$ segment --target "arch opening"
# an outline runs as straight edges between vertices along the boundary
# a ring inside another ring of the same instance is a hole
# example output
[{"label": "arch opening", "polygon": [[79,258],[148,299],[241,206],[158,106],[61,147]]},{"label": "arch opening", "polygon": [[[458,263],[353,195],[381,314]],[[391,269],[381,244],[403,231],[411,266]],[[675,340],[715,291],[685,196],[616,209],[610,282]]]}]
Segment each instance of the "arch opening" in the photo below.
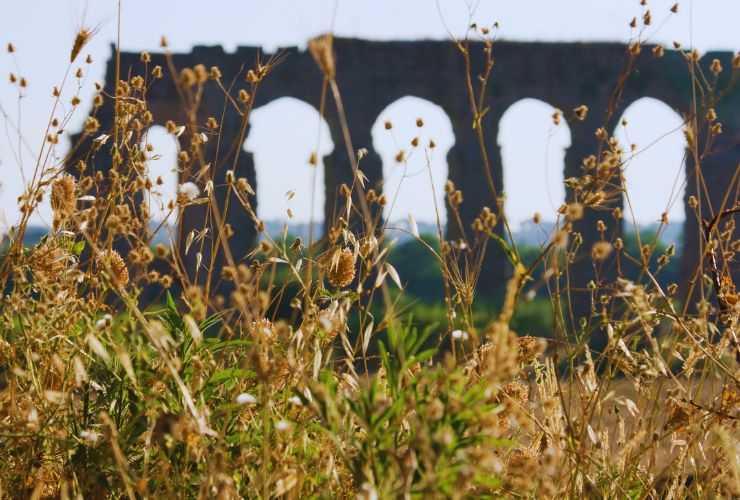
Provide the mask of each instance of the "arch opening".
[{"label": "arch opening", "polygon": [[250,118],[250,130],[244,146],[245,150],[253,154],[256,174],[257,212],[271,234],[280,234],[286,223],[291,234],[306,238],[313,223],[313,237],[321,234],[325,201],[323,157],[335,150],[328,125],[314,107],[296,98],[284,97],[275,100],[252,111]]},{"label": "arch opening", "polygon": [[177,141],[162,125],[153,125],[145,133],[142,141],[146,151],[146,162],[147,174],[153,185],[151,190],[145,191],[143,201],[148,205],[150,217],[149,225],[152,230],[158,230],[154,235],[154,241],[160,242],[168,239],[168,234],[176,224],[177,210],[171,208],[176,200],[179,175],[177,164],[178,146]]},{"label": "arch opening", "polygon": [[[441,106],[422,98],[405,96],[388,105],[379,115],[371,130],[374,150],[381,156],[383,168],[383,190],[387,200],[383,216],[391,225],[408,227],[410,215],[415,220],[420,233],[436,235],[438,218],[444,232],[447,219],[444,191],[444,186],[448,178],[447,154],[455,141],[451,120]],[[391,128],[387,128],[387,123],[391,123]]]},{"label": "arch opening", "polygon": [[668,216],[668,224],[661,229],[661,240],[666,243],[676,243],[680,240],[684,220],[686,216],[683,200],[685,185],[685,160],[686,142],[682,132],[683,120],[670,106],[655,98],[645,97],[632,103],[624,112],[613,134],[624,150],[624,172],[626,187],[624,210],[625,231],[634,231],[636,225],[639,230],[656,231],[664,211]]},{"label": "arch opening", "polygon": [[[514,238],[519,245],[540,245],[548,239],[556,218],[556,211],[565,199],[564,172],[566,149],[571,145],[571,133],[567,123],[562,118],[557,125],[553,117],[557,109],[545,102],[532,98],[525,98],[511,105],[500,118],[497,142],[501,151],[504,191],[506,196],[505,212],[514,233]],[[539,214],[540,224],[534,222],[535,214]]]}]

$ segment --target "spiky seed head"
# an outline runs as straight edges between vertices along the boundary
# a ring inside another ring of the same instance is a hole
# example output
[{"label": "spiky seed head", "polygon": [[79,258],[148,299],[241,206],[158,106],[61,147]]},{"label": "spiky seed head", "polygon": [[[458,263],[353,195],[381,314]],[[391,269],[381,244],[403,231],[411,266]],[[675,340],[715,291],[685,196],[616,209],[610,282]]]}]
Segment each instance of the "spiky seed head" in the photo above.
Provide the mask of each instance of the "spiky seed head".
[{"label": "spiky seed head", "polygon": [[183,87],[191,87],[196,84],[198,80],[195,72],[190,68],[184,68],[181,72],[180,77],[180,81]]},{"label": "spiky seed head", "polygon": [[643,22],[645,26],[649,26],[651,24],[652,20],[652,18],[650,10],[646,10],[644,14],[643,15]]},{"label": "spiky seed head", "polygon": [[558,109],[557,109],[552,113],[552,118],[554,125],[558,126],[561,122],[562,112]]},{"label": "spiky seed head", "polygon": [[347,248],[342,249],[337,249],[332,257],[328,272],[328,279],[331,284],[338,288],[342,288],[351,284],[355,276],[355,257],[352,251]]},{"label": "spiky seed head", "polygon": [[593,260],[598,262],[606,260],[612,252],[613,246],[610,242],[604,241],[599,241],[593,244],[591,255]]},{"label": "spiky seed head", "polygon": [[518,359],[520,363],[527,364],[533,361],[537,357],[543,353],[545,349],[545,343],[541,339],[530,336],[523,336],[518,338]]},{"label": "spiky seed head", "polygon": [[121,255],[116,250],[111,250],[106,253],[105,259],[110,269],[110,276],[115,285],[122,286],[126,285],[129,281],[129,273],[125,262]]},{"label": "spiky seed head", "polygon": [[198,84],[203,84],[208,80],[209,76],[209,72],[203,64],[197,64],[193,69]]},{"label": "spiky seed head", "polygon": [[723,68],[721,63],[720,60],[715,58],[714,60],[713,58],[710,68],[711,72],[716,76],[717,76],[722,72]]},{"label": "spiky seed head", "polygon": [[74,62],[83,48],[89,41],[93,34],[93,31],[83,28],[77,32],[70,55],[70,62]]},{"label": "spiky seed head", "polygon": [[566,209],[566,213],[569,221],[575,221],[580,220],[583,216],[583,204],[576,202],[574,202],[567,205]]},{"label": "spiky seed head", "polygon": [[333,43],[333,37],[330,33],[316,38],[309,41],[308,48],[312,56],[324,75],[325,79],[332,80],[335,78],[336,69],[334,56]]},{"label": "spiky seed head", "polygon": [[52,182],[51,193],[51,203],[55,221],[61,221],[67,219],[74,213],[76,206],[76,182],[75,178],[68,174],[63,174]]}]

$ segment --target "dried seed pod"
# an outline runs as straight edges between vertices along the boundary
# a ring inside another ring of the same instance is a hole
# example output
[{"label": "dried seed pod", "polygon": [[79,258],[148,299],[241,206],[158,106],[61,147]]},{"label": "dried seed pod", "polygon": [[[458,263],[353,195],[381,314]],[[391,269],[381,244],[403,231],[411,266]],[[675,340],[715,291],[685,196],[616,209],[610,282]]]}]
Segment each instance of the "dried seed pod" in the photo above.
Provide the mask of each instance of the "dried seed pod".
[{"label": "dried seed pod", "polygon": [[606,241],[599,241],[594,244],[592,248],[592,259],[596,261],[602,261],[608,258],[612,251],[613,247],[611,243]]},{"label": "dried seed pod", "polygon": [[208,80],[209,76],[209,72],[203,64],[197,64],[193,69],[198,84],[203,84]]},{"label": "dried seed pod", "polygon": [[651,24],[652,20],[652,18],[650,10],[646,10],[644,14],[643,15],[643,22],[645,26],[649,26]]},{"label": "dried seed pod", "polygon": [[710,71],[716,76],[717,76],[722,72],[723,68],[721,63],[718,59],[714,58],[712,62],[710,67]]},{"label": "dried seed pod", "polygon": [[309,51],[317,64],[324,74],[325,78],[330,80],[334,79],[336,71],[333,48],[333,36],[328,34],[310,40],[308,46]]},{"label": "dried seed pod", "polygon": [[181,71],[180,78],[180,82],[183,87],[190,87],[196,84],[198,80],[195,72],[190,68],[185,68]]},{"label": "dried seed pod", "polygon": [[585,105],[581,105],[576,108],[575,107],[573,111],[577,119],[581,121],[585,120],[588,114],[589,108]]},{"label": "dried seed pod", "polygon": [[100,124],[98,120],[94,116],[89,116],[86,120],[84,125],[84,129],[85,133],[89,134],[93,134],[97,132],[100,128]]},{"label": "dried seed pod", "polygon": [[51,193],[51,203],[54,216],[54,224],[57,229],[58,224],[72,216],[76,207],[76,182],[75,178],[68,174],[63,174],[52,182]]},{"label": "dried seed pod", "polygon": [[95,31],[83,28],[77,32],[70,55],[70,62],[74,62],[74,61],[78,56],[83,47],[87,44]]},{"label": "dried seed pod", "polygon": [[124,260],[118,252],[114,250],[111,250],[105,253],[104,261],[109,267],[110,276],[114,284],[121,286],[126,285],[129,281],[129,275],[127,267]]},{"label": "dried seed pod", "polygon": [[583,216],[583,204],[576,202],[574,202],[567,205],[566,209],[566,213],[569,221],[575,221],[580,220]]},{"label": "dried seed pod", "polygon": [[341,288],[348,286],[354,280],[355,274],[355,257],[353,253],[349,248],[335,250],[329,265],[328,275],[328,279],[331,284],[336,287]]},{"label": "dried seed pod", "polygon": [[553,124],[557,126],[561,123],[562,112],[557,109],[553,112],[552,116]]}]

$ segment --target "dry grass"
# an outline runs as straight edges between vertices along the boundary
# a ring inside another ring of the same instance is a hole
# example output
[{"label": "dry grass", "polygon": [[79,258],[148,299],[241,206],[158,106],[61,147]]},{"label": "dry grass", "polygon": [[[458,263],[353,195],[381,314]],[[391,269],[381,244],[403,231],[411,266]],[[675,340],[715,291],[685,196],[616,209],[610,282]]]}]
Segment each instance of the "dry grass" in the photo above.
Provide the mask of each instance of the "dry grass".
[{"label": "dry grass", "polygon": [[[417,331],[397,307],[399,275],[390,264],[377,209],[386,199],[363,185],[362,156],[350,143],[330,36],[308,46],[325,76],[321,107],[335,105],[354,172],[354,183],[342,187],[342,213],[322,242],[304,245],[265,238],[249,257],[230,253],[231,230],[224,222],[233,210],[263,231],[250,201],[255,194],[247,180],[226,174],[226,188],[239,202],[222,207],[216,198],[206,143],[220,137],[217,118],[200,123],[198,107],[206,85],[222,89],[225,102],[241,114],[243,136],[258,87],[268,84],[273,60],[243,72],[252,89],[230,95],[217,68],[148,68],[148,73],[119,79],[115,96],[96,95],[95,106],[114,99],[116,118],[113,130],[102,130],[94,116],[84,124],[89,150],[75,149],[78,177],[71,177],[49,162],[61,121],[52,116],[34,175],[20,200],[23,215],[0,262],[0,286],[4,291],[0,316],[0,497],[36,498],[333,497],[382,498],[407,497],[736,497],[740,495],[738,327],[740,305],[727,266],[738,246],[724,225],[733,218],[737,199],[707,224],[708,280],[699,280],[703,301],[683,312],[672,290],[662,290],[647,263],[638,282],[619,276],[594,291],[594,330],[584,332],[567,313],[569,290],[563,282],[576,251],[598,264],[625,252],[620,241],[604,240],[590,249],[579,249],[573,224],[587,210],[602,208],[622,193],[622,147],[601,128],[601,149],[584,163],[591,174],[569,181],[578,198],[559,211],[557,232],[529,268],[499,234],[510,234],[507,219],[495,202],[474,221],[468,241],[443,241],[438,253],[430,246],[443,272],[448,322],[440,331]],[[183,236],[184,247],[154,246],[140,195],[157,189],[146,173],[146,128],[156,120],[147,106],[147,91],[162,78],[177,78],[188,122],[167,127],[181,142],[179,163],[185,179],[171,208],[172,220],[191,204],[207,208],[208,226]],[[499,316],[484,329],[476,329],[471,313],[485,244],[503,246],[514,268]],[[558,329],[553,341],[518,336],[509,325],[535,270],[542,268]],[[467,64],[467,93],[483,160],[482,177],[493,188],[483,123],[495,44],[492,33],[478,28],[488,63],[480,76]],[[51,195],[55,230],[31,249],[21,244],[28,221],[43,197]],[[715,120],[705,109],[685,121],[690,148],[698,159],[706,120]],[[142,310],[137,297],[152,284],[174,291],[161,306]],[[463,194],[448,182],[449,220],[459,222]],[[593,353],[587,340],[599,331],[609,337],[605,349]],[[70,59],[77,59],[91,33],[84,31],[75,40]],[[218,297],[214,283],[222,278],[234,285],[229,297]],[[195,255],[201,270],[194,281],[184,258]],[[110,171],[94,170],[97,155],[112,160]],[[468,64],[473,45],[456,42]],[[695,78],[703,93],[724,91]],[[221,251],[227,264],[221,270],[210,257]],[[275,316],[279,304],[289,305],[294,314]],[[629,256],[637,263],[652,262],[649,255]],[[632,44],[624,57],[634,58],[640,47]],[[696,71],[696,59],[687,53],[687,68]],[[573,109],[576,120],[595,110]],[[674,256],[666,251],[658,266]]]}]

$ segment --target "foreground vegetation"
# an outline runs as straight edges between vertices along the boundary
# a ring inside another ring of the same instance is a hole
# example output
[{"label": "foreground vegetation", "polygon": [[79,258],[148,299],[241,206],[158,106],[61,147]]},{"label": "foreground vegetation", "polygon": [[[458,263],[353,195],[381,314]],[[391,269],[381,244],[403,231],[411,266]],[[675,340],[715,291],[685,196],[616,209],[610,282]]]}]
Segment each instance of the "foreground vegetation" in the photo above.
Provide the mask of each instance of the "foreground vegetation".
[{"label": "foreground vegetation", "polygon": [[[737,333],[740,307],[728,265],[739,245],[733,240],[736,198],[709,222],[706,278],[697,280],[699,302],[681,302],[682,285],[659,273],[676,260],[673,247],[606,240],[581,250],[572,224],[587,210],[608,209],[607,201],[622,195],[623,150],[615,140],[604,136],[593,174],[576,180],[577,196],[560,210],[550,242],[528,253],[509,243],[507,220],[493,199],[472,225],[470,240],[413,237],[438,271],[418,277],[438,286],[439,296],[413,306],[430,288],[397,271],[408,254],[389,252],[375,214],[385,199],[363,184],[362,154],[346,144],[356,177],[342,188],[340,213],[326,238],[316,243],[264,238],[252,255],[231,255],[226,213],[237,210],[259,230],[263,227],[249,202],[254,193],[248,181],[227,172],[225,188],[239,200],[237,206],[218,206],[204,143],[219,138],[218,117],[198,123],[198,97],[207,85],[224,89],[226,105],[237,107],[246,128],[257,87],[269,84],[270,60],[244,72],[252,89],[227,98],[218,68],[179,68],[167,77],[161,67],[118,79],[115,96],[97,94],[94,109],[114,99],[117,118],[113,130],[102,130],[94,114],[85,123],[86,150],[76,149],[76,178],[47,161],[69,116],[52,116],[37,170],[20,201],[23,217],[9,238],[0,265],[0,458],[0,496],[43,498],[331,497],[383,498],[406,497],[737,497],[740,493],[740,377]],[[146,161],[157,153],[146,146],[146,127],[156,120],[147,106],[148,88],[169,77],[178,79],[188,122],[167,126],[182,141],[179,162],[182,172],[205,173],[183,183],[171,208],[173,220],[189,206],[206,207],[208,216],[202,229],[182,236],[182,245],[153,245],[142,194],[156,199],[157,182],[146,177]],[[569,309],[568,268],[583,251],[597,270],[615,256],[635,263],[638,272],[601,277],[591,288],[591,315],[582,322]],[[475,283],[488,246],[504,249],[512,271],[495,306],[477,302]],[[330,36],[315,39],[309,47],[325,77],[323,102],[335,104],[348,139]],[[21,244],[29,219],[45,195],[52,199],[54,230],[31,248]],[[481,117],[490,67],[470,86],[471,116]],[[699,138],[713,120],[711,109],[701,109],[685,123],[687,137]],[[82,29],[71,51],[72,65],[78,64],[90,33]],[[472,28],[489,56],[496,46],[488,29]],[[446,199],[454,216],[464,196],[448,182]],[[707,80],[693,81],[706,94],[718,92]],[[687,67],[698,72],[697,59],[687,52]],[[460,40],[461,57],[470,57],[470,45]],[[147,290],[158,290],[157,300],[141,300]],[[207,256],[223,253],[222,269]],[[740,72],[740,55],[726,71]],[[606,340],[597,349],[591,340],[598,335]]]}]

